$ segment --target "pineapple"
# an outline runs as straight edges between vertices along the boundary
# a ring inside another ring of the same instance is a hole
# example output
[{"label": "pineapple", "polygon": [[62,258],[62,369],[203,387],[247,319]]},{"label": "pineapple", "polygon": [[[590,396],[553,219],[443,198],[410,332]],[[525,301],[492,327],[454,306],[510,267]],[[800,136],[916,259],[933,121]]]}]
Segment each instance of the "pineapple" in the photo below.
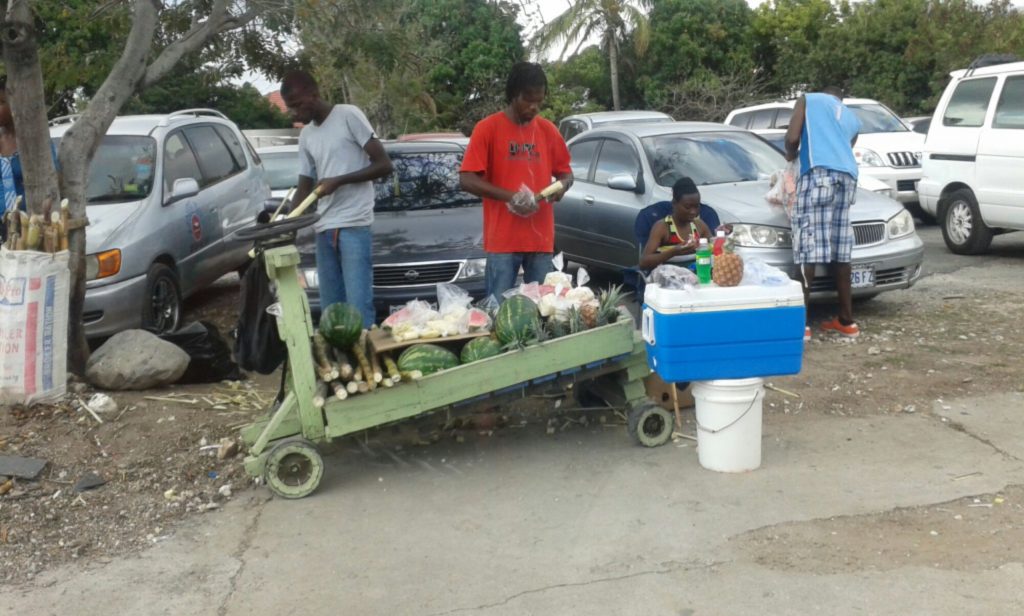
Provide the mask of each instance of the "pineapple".
[{"label": "pineapple", "polygon": [[621,285],[617,285],[601,292],[599,299],[587,302],[582,305],[580,311],[583,322],[587,329],[613,323],[619,318],[619,306],[625,295]]},{"label": "pineapple", "polygon": [[587,329],[592,328],[597,326],[599,312],[600,310],[600,301],[596,300],[590,300],[582,304],[579,309],[578,314],[582,321],[582,322]]},{"label": "pineapple", "polygon": [[723,253],[715,257],[713,261],[712,279],[715,284],[722,287],[730,287],[739,285],[743,275],[743,262],[742,257],[733,251],[733,242],[727,240],[723,247]]}]

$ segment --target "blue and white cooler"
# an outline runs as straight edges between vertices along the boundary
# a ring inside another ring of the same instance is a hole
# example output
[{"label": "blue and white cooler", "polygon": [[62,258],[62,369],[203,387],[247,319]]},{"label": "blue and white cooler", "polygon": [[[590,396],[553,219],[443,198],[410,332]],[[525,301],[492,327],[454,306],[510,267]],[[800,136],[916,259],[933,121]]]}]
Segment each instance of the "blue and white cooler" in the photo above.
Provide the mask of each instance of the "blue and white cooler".
[{"label": "blue and white cooler", "polygon": [[641,329],[646,345],[649,366],[668,383],[761,377],[800,373],[802,363],[805,310],[801,285],[792,279],[787,285],[771,286],[747,285],[732,287],[721,287],[711,284],[683,290],[667,289],[655,284],[648,284],[645,290]]}]

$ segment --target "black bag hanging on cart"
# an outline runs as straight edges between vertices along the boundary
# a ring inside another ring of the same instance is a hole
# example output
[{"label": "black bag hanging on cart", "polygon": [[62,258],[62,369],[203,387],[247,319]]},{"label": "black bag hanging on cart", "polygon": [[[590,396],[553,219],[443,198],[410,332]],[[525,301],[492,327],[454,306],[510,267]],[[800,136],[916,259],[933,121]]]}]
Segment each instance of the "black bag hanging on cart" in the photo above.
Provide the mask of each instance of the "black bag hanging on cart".
[{"label": "black bag hanging on cart", "polygon": [[267,312],[267,308],[276,302],[262,258],[259,254],[256,259],[246,271],[241,282],[241,307],[237,330],[235,353],[238,362],[242,369],[267,374],[274,372],[287,358],[286,345],[279,335],[276,317]]}]

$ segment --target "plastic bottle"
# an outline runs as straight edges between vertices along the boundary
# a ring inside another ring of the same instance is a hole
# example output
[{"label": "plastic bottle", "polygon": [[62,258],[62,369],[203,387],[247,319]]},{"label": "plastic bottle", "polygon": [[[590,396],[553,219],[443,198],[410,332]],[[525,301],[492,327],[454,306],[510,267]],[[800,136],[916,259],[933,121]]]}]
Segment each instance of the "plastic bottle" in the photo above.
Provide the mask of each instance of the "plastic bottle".
[{"label": "plastic bottle", "polygon": [[711,262],[712,258],[711,249],[706,238],[700,238],[696,254],[696,271],[698,279],[701,284],[707,284],[711,282]]},{"label": "plastic bottle", "polygon": [[716,236],[712,244],[712,271],[713,273],[716,258],[724,253],[725,234],[724,230],[716,230]]}]

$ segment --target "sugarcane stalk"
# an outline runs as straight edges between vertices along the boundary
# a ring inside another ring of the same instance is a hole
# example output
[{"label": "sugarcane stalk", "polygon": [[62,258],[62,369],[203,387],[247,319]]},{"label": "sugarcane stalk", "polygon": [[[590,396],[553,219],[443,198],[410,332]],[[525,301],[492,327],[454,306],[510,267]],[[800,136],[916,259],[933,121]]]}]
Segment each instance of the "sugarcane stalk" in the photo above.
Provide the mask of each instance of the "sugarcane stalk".
[{"label": "sugarcane stalk", "polygon": [[27,228],[27,234],[25,234],[25,241],[26,249],[31,250],[38,250],[42,243],[42,217],[36,213],[30,216]]},{"label": "sugarcane stalk", "polygon": [[317,381],[316,389],[311,401],[315,408],[321,408],[325,405],[327,394],[327,384],[322,381]]},{"label": "sugarcane stalk", "polygon": [[383,374],[378,355],[370,349],[368,353],[368,357],[372,371],[372,380],[377,383],[382,383],[383,379]]},{"label": "sugarcane stalk", "polygon": [[403,380],[417,380],[423,377],[422,371],[418,370],[413,370],[411,371],[405,371],[401,372],[401,376]]},{"label": "sugarcane stalk", "polygon": [[323,381],[328,382],[335,380],[339,377],[339,373],[332,365],[329,359],[328,352],[328,344],[318,330],[313,336],[313,354],[318,373]]},{"label": "sugarcane stalk", "polygon": [[367,393],[369,390],[374,389],[375,384],[371,384],[371,382],[363,381],[357,382],[358,393]]},{"label": "sugarcane stalk", "polygon": [[334,392],[335,397],[339,400],[346,400],[349,394],[344,384],[336,380],[331,382],[331,386]]},{"label": "sugarcane stalk", "polygon": [[345,385],[346,389],[349,394],[356,394],[359,390],[358,385],[358,381],[352,380]]},{"label": "sugarcane stalk", "polygon": [[401,381],[401,375],[397,365],[390,355],[386,354],[383,354],[383,360],[390,378],[393,383],[397,383]]},{"label": "sugarcane stalk", "polygon": [[341,349],[334,348],[332,350],[336,364],[338,368],[340,378],[345,381],[352,380],[354,372],[352,364],[348,355]]},{"label": "sugarcane stalk", "polygon": [[60,228],[60,236],[59,238],[60,250],[69,250],[68,230],[69,218],[70,218],[69,203],[67,198],[61,200],[59,217],[61,225]]},{"label": "sugarcane stalk", "polygon": [[57,228],[51,225],[47,225],[43,230],[43,244],[42,242],[43,251],[50,254],[56,253],[59,247],[57,236]]},{"label": "sugarcane stalk", "polygon": [[359,340],[352,347],[353,352],[357,359],[360,371],[368,386],[371,390],[376,388],[376,383],[366,353],[364,345],[365,339],[365,329]]}]

